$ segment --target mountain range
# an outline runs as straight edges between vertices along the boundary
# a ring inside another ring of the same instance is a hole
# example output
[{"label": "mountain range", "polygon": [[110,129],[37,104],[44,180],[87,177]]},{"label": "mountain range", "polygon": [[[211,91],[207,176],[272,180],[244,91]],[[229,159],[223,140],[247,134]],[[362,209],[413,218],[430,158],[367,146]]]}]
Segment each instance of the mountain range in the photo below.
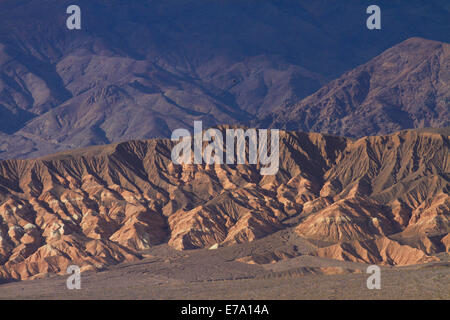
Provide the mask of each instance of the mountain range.
[{"label": "mountain range", "polygon": [[[153,258],[163,260],[160,269],[172,270],[174,257],[187,257],[178,264],[191,263],[187,249],[211,265],[217,262],[207,249],[233,264],[222,269],[215,265],[215,277],[283,268],[284,272],[325,274],[345,270],[336,268],[338,262],[345,266],[369,264],[397,266],[444,262],[450,250],[450,152],[450,7],[447,0],[377,1],[382,11],[382,30],[367,30],[367,1],[215,0],[46,0],[0,0],[0,213],[0,282],[38,278],[65,273],[69,265],[77,264],[84,271],[105,270],[116,264],[142,262],[157,250],[170,252]],[[280,129],[279,173],[262,177],[259,165],[175,165],[170,157],[174,142],[168,139],[176,128],[190,129],[200,119],[206,128],[252,127]],[[66,29],[66,8],[75,3],[81,8],[81,30]],[[196,264],[190,265],[195,277],[200,276]],[[298,268],[300,260],[314,263]]]},{"label": "mountain range", "polygon": [[156,137],[168,137],[175,128],[191,128],[194,120],[202,120],[205,127],[223,124],[240,124],[329,133],[353,137],[389,133],[402,129],[449,125],[448,78],[449,6],[446,0],[415,0],[405,4],[389,1],[380,1],[383,21],[381,30],[368,30],[365,25],[367,2],[361,0],[337,1],[206,1],[202,0],[164,1],[77,0],[82,12],[82,30],[67,30],[66,25],[66,9],[73,1],[1,0],[0,5],[0,159],[30,158],[80,147]]},{"label": "mountain range", "polygon": [[449,253],[450,171],[450,132],[449,128],[436,130],[411,130],[383,136],[364,137],[357,140],[318,133],[280,132],[280,170],[274,176],[261,176],[257,165],[174,165],[170,156],[173,142],[166,139],[138,140],[104,146],[97,146],[60,153],[33,160],[4,160],[0,164],[0,276],[4,279],[32,279],[52,273],[64,274],[69,265],[76,264],[83,270],[101,270],[117,263],[139,261],[148,249],[165,243],[177,250],[225,247],[251,242],[281,231],[304,240],[307,249],[294,248],[288,251],[269,250],[262,255],[236,255],[234,259],[242,263],[263,264],[303,256],[327,258],[364,263],[399,266],[439,261],[439,254]]},{"label": "mountain range", "polygon": [[341,77],[331,82],[312,95],[291,106],[279,108],[260,123],[273,127],[293,130],[312,131],[354,137],[369,135],[387,134],[406,128],[445,127],[450,125],[450,44],[412,38],[386,51],[369,62],[346,73]]}]

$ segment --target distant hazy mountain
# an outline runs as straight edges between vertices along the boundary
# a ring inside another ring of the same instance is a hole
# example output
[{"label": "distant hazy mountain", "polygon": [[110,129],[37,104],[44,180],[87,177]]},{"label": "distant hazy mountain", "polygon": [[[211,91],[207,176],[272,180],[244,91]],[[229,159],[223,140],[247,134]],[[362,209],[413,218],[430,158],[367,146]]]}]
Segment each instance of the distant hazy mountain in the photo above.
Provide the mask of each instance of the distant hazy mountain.
[{"label": "distant hazy mountain", "polygon": [[[382,30],[370,31],[365,26],[367,1],[314,1],[170,0],[150,1],[84,0],[76,1],[82,12],[82,30],[69,32],[66,27],[66,9],[73,1],[2,0],[0,4],[0,158],[30,157],[78,147],[126,140],[170,135],[172,129],[182,127],[191,128],[193,120],[200,119],[208,126],[217,124],[246,123],[265,117],[277,107],[283,108],[293,105],[348,70],[368,61],[390,47],[412,36],[450,42],[448,1],[444,0],[378,1],[382,9]],[[406,121],[404,128],[413,123]]]},{"label": "distant hazy mountain", "polygon": [[450,126],[450,44],[443,43],[416,38],[413,38],[393,47],[364,65],[348,72],[338,79],[331,82],[315,93],[290,107],[281,107],[261,122],[273,126],[292,130],[315,131],[357,137],[364,135],[386,134],[405,128],[440,127]]}]

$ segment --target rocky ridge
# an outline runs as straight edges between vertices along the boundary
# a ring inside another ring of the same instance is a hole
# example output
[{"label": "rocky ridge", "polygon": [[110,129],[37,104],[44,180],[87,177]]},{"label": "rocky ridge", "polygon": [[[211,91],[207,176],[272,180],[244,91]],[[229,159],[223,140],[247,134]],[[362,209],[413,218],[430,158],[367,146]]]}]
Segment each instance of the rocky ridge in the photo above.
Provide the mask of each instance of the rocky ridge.
[{"label": "rocky ridge", "polygon": [[[173,142],[163,139],[134,141],[75,150],[30,160],[6,160],[0,162],[0,276],[6,279],[31,279],[49,273],[64,273],[69,264],[78,264],[85,270],[98,270],[113,264],[141,259],[147,248],[166,243],[178,250],[230,246],[264,237],[284,229],[309,241],[312,249],[310,255],[350,261],[391,265],[407,265],[440,260],[435,254],[449,251],[450,176],[449,129],[436,130],[404,131],[385,136],[365,137],[357,140],[316,133],[280,132],[280,169],[275,176],[261,176],[257,165],[173,165],[170,156]],[[271,259],[291,259],[295,254],[277,253]]]}]

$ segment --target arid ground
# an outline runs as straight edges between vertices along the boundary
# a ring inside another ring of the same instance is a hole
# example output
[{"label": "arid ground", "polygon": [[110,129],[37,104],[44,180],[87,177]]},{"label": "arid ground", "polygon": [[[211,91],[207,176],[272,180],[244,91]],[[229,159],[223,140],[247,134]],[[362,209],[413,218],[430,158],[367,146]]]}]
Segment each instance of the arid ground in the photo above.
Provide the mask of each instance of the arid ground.
[{"label": "arid ground", "polygon": [[249,264],[235,261],[235,257],[253,253],[261,257],[268,256],[275,251],[286,251],[294,242],[301,246],[301,239],[275,240],[277,234],[266,239],[247,244],[213,250],[202,249],[179,252],[165,245],[160,245],[146,252],[146,258],[136,263],[125,263],[110,267],[100,272],[85,272],[81,274],[81,290],[68,290],[66,284],[67,276],[58,276],[54,275],[41,279],[13,282],[0,285],[0,299],[214,299],[390,299],[450,299],[450,263],[447,254],[440,255],[441,262],[404,267],[381,267],[381,290],[369,290],[365,284],[370,275],[366,273],[367,264],[338,261],[306,255],[301,255],[295,258],[267,264]]}]

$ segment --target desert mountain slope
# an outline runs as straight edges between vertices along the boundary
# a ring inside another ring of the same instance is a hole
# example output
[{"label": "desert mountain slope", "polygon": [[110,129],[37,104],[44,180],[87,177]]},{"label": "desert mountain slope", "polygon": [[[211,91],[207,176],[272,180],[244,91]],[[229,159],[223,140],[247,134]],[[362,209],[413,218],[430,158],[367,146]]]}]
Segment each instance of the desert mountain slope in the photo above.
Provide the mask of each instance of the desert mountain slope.
[{"label": "desert mountain slope", "polygon": [[387,134],[405,128],[438,127],[448,126],[450,122],[450,44],[416,38],[412,38],[389,49],[369,62],[346,73],[338,79],[331,82],[315,93],[289,108],[281,107],[263,121],[267,125],[293,130],[315,131],[340,135],[358,137],[365,135]]},{"label": "desert mountain slope", "polygon": [[[63,273],[69,264],[78,264],[85,270],[102,268],[108,265],[141,259],[141,251],[164,242],[179,250],[208,248],[214,245],[229,246],[258,239],[282,230],[298,235],[311,243],[311,255],[358,262],[398,265],[414,264],[438,260],[433,254],[449,251],[450,178],[449,139],[448,130],[401,131],[387,136],[367,137],[356,140],[314,133],[280,132],[280,171],[274,176],[262,176],[256,165],[174,165],[170,158],[173,143],[168,140],[157,139],[91,147],[30,160],[6,160],[0,162],[0,275],[4,278],[26,279],[47,273]],[[271,259],[287,259],[296,254],[273,253]],[[249,261],[255,261],[255,257],[245,257]]]},{"label": "desert mountain slope", "polygon": [[[200,0],[178,1],[129,1],[81,0],[77,2],[82,11],[82,30],[70,31],[66,28],[66,8],[73,3],[69,0],[33,1],[2,0],[0,4],[0,159],[29,158],[86,146],[157,137],[168,137],[173,129],[191,127],[193,120],[202,120],[206,126],[247,122],[262,117],[276,107],[291,105],[313,93],[329,81],[367,61],[388,48],[412,36],[416,36],[448,42],[448,10],[443,0],[409,0],[405,11],[405,4],[388,2],[383,8],[383,30],[371,32],[365,26],[367,2],[362,0],[313,2],[309,1],[211,1]],[[427,113],[418,113],[416,122],[431,125],[443,124]],[[415,122],[407,121],[390,129],[410,128]],[[352,134],[361,136],[370,132],[358,127]],[[420,17],[420,24],[413,17]],[[317,129],[310,126],[301,129]]]}]

